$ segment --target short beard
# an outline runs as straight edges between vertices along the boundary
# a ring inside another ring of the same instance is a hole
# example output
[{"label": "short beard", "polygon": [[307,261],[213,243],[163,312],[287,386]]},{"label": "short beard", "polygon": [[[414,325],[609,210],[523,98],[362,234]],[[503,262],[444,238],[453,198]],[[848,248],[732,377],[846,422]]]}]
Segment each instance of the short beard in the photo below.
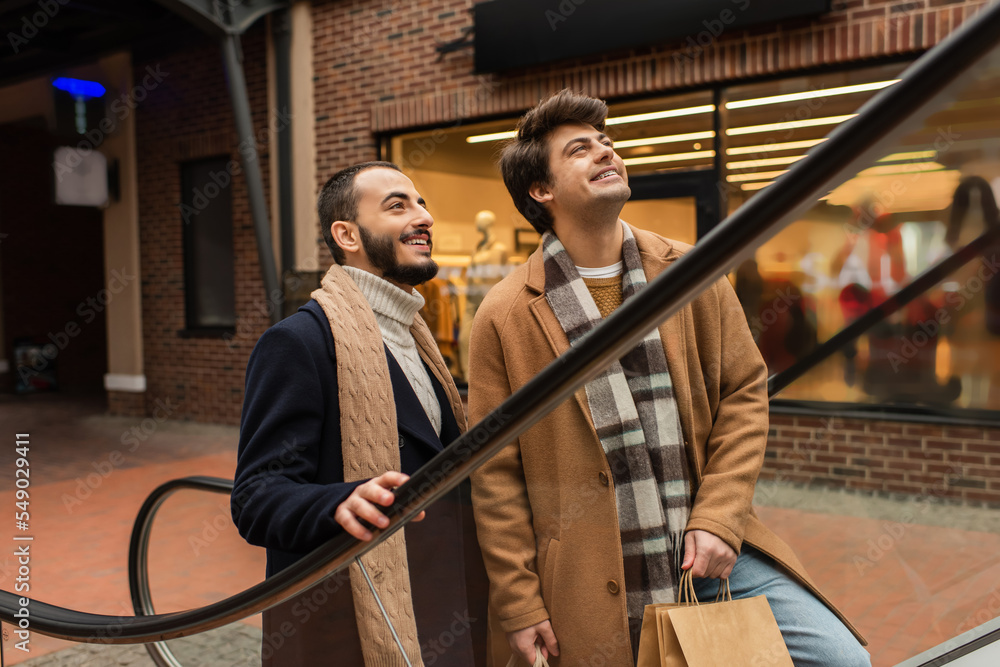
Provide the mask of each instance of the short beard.
[{"label": "short beard", "polygon": [[425,263],[409,265],[402,265],[398,262],[396,244],[401,239],[394,239],[388,235],[375,234],[366,229],[363,225],[358,225],[362,246],[372,266],[382,273],[382,277],[387,280],[411,286],[420,285],[435,277],[438,272],[438,264],[428,257]]}]

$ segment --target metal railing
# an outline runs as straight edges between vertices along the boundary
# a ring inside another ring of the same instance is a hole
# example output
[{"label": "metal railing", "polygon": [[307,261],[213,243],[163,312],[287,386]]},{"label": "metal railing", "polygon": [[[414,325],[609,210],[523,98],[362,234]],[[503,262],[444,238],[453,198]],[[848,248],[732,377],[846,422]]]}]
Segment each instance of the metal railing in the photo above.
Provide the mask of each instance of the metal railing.
[{"label": "metal railing", "polygon": [[[1000,3],[989,6],[911,66],[897,84],[880,92],[861,108],[858,116],[837,128],[827,141],[817,146],[773,186],[756,195],[657,278],[637,297],[624,304],[579,344],[560,357],[416,473],[396,491],[396,501],[385,511],[391,523],[370,542],[360,542],[344,533],[268,580],[219,602],[183,612],[123,618],[75,611],[32,599],[32,631],[72,641],[119,644],[156,642],[214,629],[252,615],[288,599],[346,567],[354,559],[372,549],[464,479],[497,451],[518,436],[639,342],[653,328],[678,311],[760,245],[805,212],[823,194],[878,158],[931,110],[954,98],[954,92],[972,77],[970,72],[1000,40]],[[0,590],[0,620],[14,622],[19,596]]]},{"label": "metal railing", "polygon": [[[137,515],[130,538],[128,562],[127,566],[131,599],[134,612],[138,616],[151,616],[155,614],[149,582],[148,553],[153,524],[156,514],[166,500],[177,491],[188,489],[229,495],[233,488],[233,481],[217,477],[193,476],[169,481],[159,486],[146,498]],[[166,642],[158,641],[145,644],[147,650],[157,667],[183,667]]]}]

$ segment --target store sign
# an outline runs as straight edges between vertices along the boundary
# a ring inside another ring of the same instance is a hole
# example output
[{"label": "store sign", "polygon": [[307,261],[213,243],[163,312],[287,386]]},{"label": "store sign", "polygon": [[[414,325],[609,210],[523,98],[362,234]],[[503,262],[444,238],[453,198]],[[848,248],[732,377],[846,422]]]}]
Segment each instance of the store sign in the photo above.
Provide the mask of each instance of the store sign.
[{"label": "store sign", "polygon": [[492,72],[545,63],[557,60],[661,44],[676,44],[685,52],[699,54],[727,31],[798,18],[814,17],[830,11],[830,0],[771,0],[764,2],[749,0],[692,0],[669,2],[661,0],[621,0],[611,3],[601,0],[493,0],[474,5],[475,35],[475,67],[477,72]]}]

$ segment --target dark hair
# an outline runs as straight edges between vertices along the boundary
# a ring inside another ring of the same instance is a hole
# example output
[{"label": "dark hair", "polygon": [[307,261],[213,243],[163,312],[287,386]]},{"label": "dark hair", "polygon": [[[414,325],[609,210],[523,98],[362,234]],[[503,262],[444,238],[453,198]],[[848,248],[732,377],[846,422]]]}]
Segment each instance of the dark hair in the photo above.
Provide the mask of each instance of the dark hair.
[{"label": "dark hair", "polygon": [[983,213],[985,228],[990,228],[1000,223],[1000,213],[990,183],[983,178],[978,176],[968,176],[961,181],[954,194],[945,241],[953,248],[957,245],[962,226],[971,204],[971,191],[978,191],[980,198],[979,204]]},{"label": "dark hair", "polygon": [[346,255],[333,238],[331,227],[332,223],[337,220],[354,221],[357,216],[360,197],[355,186],[355,178],[362,171],[372,168],[387,168],[401,171],[397,165],[383,161],[370,161],[351,166],[341,170],[331,176],[320,191],[317,206],[323,236],[337,264],[345,264]]},{"label": "dark hair", "polygon": [[540,234],[552,228],[553,219],[546,207],[532,198],[528,192],[534,184],[550,184],[548,138],[557,127],[567,123],[582,123],[603,132],[608,111],[605,101],[593,98],[564,89],[541,102],[522,117],[517,126],[517,135],[503,147],[500,162],[500,167],[505,184],[517,209]]}]

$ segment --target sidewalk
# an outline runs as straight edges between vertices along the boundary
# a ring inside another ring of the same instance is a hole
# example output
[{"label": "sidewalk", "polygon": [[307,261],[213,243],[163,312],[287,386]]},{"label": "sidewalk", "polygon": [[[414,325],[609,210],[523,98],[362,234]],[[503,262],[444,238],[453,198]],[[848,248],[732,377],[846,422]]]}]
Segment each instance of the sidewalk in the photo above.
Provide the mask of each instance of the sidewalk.
[{"label": "sidewalk", "polygon": [[[0,429],[10,446],[0,454],[0,507],[13,505],[14,433],[30,433],[32,562],[30,596],[39,600],[88,612],[131,616],[126,567],[129,534],[138,508],[150,491],[166,480],[189,475],[233,476],[237,429],[184,423],[120,419],[101,416],[100,403],[41,396],[25,401],[0,398]],[[868,637],[875,667],[888,667],[996,616],[1000,610],[1000,511],[900,501],[761,483],[758,490],[758,512],[763,521],[791,544],[820,587]],[[246,545],[231,525],[226,497],[182,490],[169,499],[158,514],[150,549],[151,585],[157,612],[180,610],[220,600],[258,582],[265,571],[263,551]],[[29,654],[14,649],[12,637],[3,642],[6,665],[69,667],[153,664],[141,646],[77,645],[32,633]],[[185,667],[208,665],[222,667],[259,665],[259,616],[226,628],[171,642]],[[0,589],[14,590],[13,517],[4,511],[0,521]]]},{"label": "sidewalk", "polygon": [[[110,615],[133,615],[128,588],[127,555],[132,524],[144,498],[162,482],[192,474],[233,478],[238,432],[237,428],[162,421],[103,417],[100,402],[39,395],[26,401],[0,397],[0,432],[10,444],[0,456],[0,507],[13,507],[14,433],[30,433],[30,522],[31,548],[30,597],[77,610]],[[218,601],[259,582],[264,575],[264,551],[245,544],[231,523],[227,496],[182,490],[169,497],[159,511],[150,542],[150,586],[157,612],[177,611]],[[4,665],[153,665],[142,646],[78,645],[32,632],[29,653],[15,649],[10,626],[4,626]],[[201,635],[172,642],[187,644],[185,665],[253,665],[260,660],[235,662],[233,639],[240,638],[235,648],[249,655],[259,650],[259,615],[237,625]],[[7,512],[0,526],[0,588],[13,591],[16,569],[13,553],[14,516]]]}]

